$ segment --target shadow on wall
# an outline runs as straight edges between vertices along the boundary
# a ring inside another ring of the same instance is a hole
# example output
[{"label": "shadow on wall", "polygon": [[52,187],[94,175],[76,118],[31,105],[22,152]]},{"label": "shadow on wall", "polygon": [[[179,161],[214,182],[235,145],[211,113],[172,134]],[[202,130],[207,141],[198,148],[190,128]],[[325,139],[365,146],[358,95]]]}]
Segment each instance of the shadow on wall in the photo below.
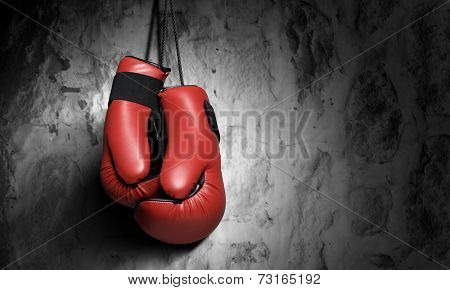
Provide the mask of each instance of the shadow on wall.
[{"label": "shadow on wall", "polygon": [[[104,194],[97,176],[93,175],[91,179],[81,186],[86,189],[69,195],[69,191],[54,186],[60,180],[53,180],[47,190],[53,190],[54,195],[45,194],[46,198],[40,198],[19,222],[14,223],[22,234],[15,234],[19,242],[11,243],[16,257],[10,257],[9,264],[22,256],[27,255],[8,268],[15,269],[123,269],[146,268],[145,259],[149,262],[148,267],[163,268],[166,262],[173,257],[186,255],[203,242],[180,246],[165,244],[150,237],[143,232],[134,221],[132,209],[115,204]],[[28,255],[28,250],[39,249]],[[73,182],[68,182],[67,187],[74,186]],[[41,244],[45,244],[43,248],[38,248]],[[57,195],[65,196],[59,199]],[[75,198],[82,198],[78,202]],[[3,265],[8,262],[2,260]],[[71,195],[72,200],[68,199]]]}]

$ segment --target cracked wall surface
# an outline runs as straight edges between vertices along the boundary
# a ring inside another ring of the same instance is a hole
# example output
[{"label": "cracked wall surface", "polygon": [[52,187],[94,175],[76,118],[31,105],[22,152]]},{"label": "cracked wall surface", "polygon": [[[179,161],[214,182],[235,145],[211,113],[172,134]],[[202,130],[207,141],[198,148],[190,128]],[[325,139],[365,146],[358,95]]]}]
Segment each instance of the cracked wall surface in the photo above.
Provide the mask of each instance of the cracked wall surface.
[{"label": "cracked wall surface", "polygon": [[[204,87],[216,111],[221,135],[222,168],[227,196],[227,208],[222,222],[212,235],[195,245],[175,246],[160,243],[145,235],[135,224],[130,210],[111,204],[100,186],[99,171],[103,137],[103,124],[113,77],[118,61],[125,55],[146,57],[153,2],[136,0],[56,1],[40,0],[29,6],[25,1],[11,4],[38,21],[42,27],[2,4],[0,60],[0,228],[0,265],[16,269],[436,269],[450,265],[450,160],[449,33],[450,6],[445,6],[381,43],[379,42],[441,3],[437,1],[326,1],[322,0],[286,1],[175,1],[185,82]],[[267,116],[308,117],[300,131],[292,121],[267,128]],[[178,79],[174,45],[168,45],[168,66],[174,70],[165,85],[177,85]],[[157,44],[154,36],[150,45],[150,59],[157,61]],[[251,110],[260,116],[243,123],[242,115]],[[303,136],[304,146],[286,132],[293,131]]]}]

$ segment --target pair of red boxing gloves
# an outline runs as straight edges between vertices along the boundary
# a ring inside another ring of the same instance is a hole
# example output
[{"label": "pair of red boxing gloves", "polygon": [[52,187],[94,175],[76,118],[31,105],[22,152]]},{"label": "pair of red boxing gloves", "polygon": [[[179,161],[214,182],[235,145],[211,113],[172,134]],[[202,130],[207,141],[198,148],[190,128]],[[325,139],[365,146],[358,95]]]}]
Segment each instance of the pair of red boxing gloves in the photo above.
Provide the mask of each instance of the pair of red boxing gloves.
[{"label": "pair of red boxing gloves", "polygon": [[225,193],[221,170],[221,162],[219,146],[220,137],[214,111],[204,90],[196,86],[186,85],[163,88],[164,82],[170,70],[150,62],[127,56],[120,61],[113,83],[104,126],[104,137],[103,154],[100,173],[101,182],[106,193],[115,201],[125,206],[134,208],[134,217],[140,227],[149,235],[164,242],[175,244],[185,244],[198,241],[209,235],[219,224],[225,209]]}]

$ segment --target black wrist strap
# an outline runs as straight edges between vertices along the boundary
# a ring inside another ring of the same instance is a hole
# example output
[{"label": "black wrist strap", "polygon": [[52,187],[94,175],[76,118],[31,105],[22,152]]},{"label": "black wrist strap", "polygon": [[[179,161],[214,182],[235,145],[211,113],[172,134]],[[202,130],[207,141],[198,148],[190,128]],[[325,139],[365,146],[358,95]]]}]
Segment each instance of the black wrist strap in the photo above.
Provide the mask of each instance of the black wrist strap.
[{"label": "black wrist strap", "polygon": [[145,75],[128,72],[123,72],[121,73],[117,73],[114,78],[110,98],[108,103],[108,107],[113,100],[124,100],[140,104],[150,108],[153,110],[160,110],[159,100],[157,94],[163,87],[163,82],[157,79]]}]

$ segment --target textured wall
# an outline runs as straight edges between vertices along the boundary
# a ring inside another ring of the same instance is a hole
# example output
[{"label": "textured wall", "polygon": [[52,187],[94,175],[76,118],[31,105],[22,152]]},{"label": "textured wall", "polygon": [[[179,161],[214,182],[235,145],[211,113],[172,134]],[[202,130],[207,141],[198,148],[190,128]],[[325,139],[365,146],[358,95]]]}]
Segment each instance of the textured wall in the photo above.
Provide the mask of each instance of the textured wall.
[{"label": "textured wall", "polygon": [[[212,235],[199,244],[177,247],[160,243],[144,235],[133,222],[131,212],[119,206],[108,207],[74,228],[70,227],[110,203],[101,188],[98,175],[105,113],[114,70],[123,55],[146,56],[152,1],[40,1],[33,6],[17,3],[13,4],[65,39],[59,37],[2,4],[0,95],[0,266],[29,254],[10,267],[17,268],[274,269],[402,269],[443,268],[431,259],[450,266],[450,117],[449,4],[373,49],[325,76],[331,70],[438,5],[439,1],[356,1],[175,1],[186,82],[205,87],[218,114],[222,139],[223,171],[228,201],[224,220]],[[286,134],[272,127],[269,140],[257,143],[261,124],[242,123],[240,117],[227,119],[223,113],[229,111],[263,110],[293,95],[275,109],[283,114],[311,112],[303,134],[310,158],[301,155],[273,157],[267,148],[292,146]],[[261,153],[252,157],[242,155],[242,150],[260,145]],[[175,67],[174,49],[170,48],[169,66]],[[156,45],[153,41],[150,56],[156,60]],[[168,85],[177,83],[176,73],[169,78]],[[28,253],[57,234],[55,239]],[[417,249],[433,258],[428,260]]]}]

